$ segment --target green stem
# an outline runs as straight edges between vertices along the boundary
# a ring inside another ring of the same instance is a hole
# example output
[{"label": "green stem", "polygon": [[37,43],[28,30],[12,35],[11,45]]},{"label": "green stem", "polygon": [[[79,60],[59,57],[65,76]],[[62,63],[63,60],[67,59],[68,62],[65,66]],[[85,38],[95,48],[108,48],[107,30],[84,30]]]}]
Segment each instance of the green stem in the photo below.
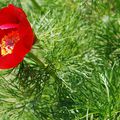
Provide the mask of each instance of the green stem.
[{"label": "green stem", "polygon": [[38,63],[41,68],[45,69],[45,67],[44,63],[40,60],[31,52],[29,52],[30,57],[36,62]]},{"label": "green stem", "polygon": [[38,60],[37,56],[35,56],[31,51],[29,54],[32,59],[36,62],[38,62],[36,63],[40,65],[39,66],[47,71],[47,73],[49,73],[55,80],[59,80],[60,83],[61,79],[56,75],[54,68],[52,70],[51,66],[47,65],[49,66],[45,66],[43,62],[39,59]]},{"label": "green stem", "polygon": [[56,73],[54,66],[48,65],[49,66],[45,66],[43,62],[39,59],[38,59],[36,55],[33,54],[35,53],[30,52],[29,54],[32,59],[43,69],[52,77],[54,78],[57,84],[57,87],[56,92],[58,95],[58,101],[60,101],[62,93],[61,95],[62,91],[62,88],[61,90],[62,86],[62,79],[57,76]]},{"label": "green stem", "polygon": [[46,66],[36,55],[33,54],[35,53],[30,52],[29,54],[31,59],[35,61],[40,67],[40,68],[45,70],[54,80],[55,78],[56,85],[55,90],[56,94],[58,97],[57,96],[59,103],[58,101],[58,106],[61,100],[62,94],[62,79],[57,76],[54,66],[52,65],[51,64]]}]

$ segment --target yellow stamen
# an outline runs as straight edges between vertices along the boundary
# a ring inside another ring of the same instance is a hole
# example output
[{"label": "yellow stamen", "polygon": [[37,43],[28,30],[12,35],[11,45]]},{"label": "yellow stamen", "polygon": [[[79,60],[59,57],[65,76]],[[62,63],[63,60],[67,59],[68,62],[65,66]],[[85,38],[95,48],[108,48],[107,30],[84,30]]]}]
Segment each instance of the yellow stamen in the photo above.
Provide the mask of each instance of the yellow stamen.
[{"label": "yellow stamen", "polygon": [[9,55],[7,54],[12,54],[14,48],[16,43],[20,40],[19,33],[16,31],[12,31],[12,32],[7,35],[6,35],[2,38],[0,48],[1,46],[1,55],[4,56]]}]

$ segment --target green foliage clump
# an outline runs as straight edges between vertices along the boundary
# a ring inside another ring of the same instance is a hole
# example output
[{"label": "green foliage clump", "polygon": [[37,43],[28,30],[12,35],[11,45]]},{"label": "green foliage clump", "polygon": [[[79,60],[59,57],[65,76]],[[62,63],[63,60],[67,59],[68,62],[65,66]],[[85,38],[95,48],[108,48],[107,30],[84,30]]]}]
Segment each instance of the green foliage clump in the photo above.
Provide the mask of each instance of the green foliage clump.
[{"label": "green foliage clump", "polygon": [[[27,55],[22,63],[15,69],[5,71],[1,71],[0,76],[0,120],[119,120],[120,118],[120,48],[120,11],[119,7],[120,3],[119,0],[111,0],[111,2],[107,0],[93,0],[89,1],[85,0],[29,0],[31,1],[23,0],[11,0],[7,1],[0,0],[0,7],[3,7],[10,3],[13,3],[18,6],[21,6],[25,11],[37,37],[37,40],[33,47],[32,51],[37,57],[37,62],[31,59],[31,54]],[[38,65],[39,59],[44,63],[45,67]]]}]

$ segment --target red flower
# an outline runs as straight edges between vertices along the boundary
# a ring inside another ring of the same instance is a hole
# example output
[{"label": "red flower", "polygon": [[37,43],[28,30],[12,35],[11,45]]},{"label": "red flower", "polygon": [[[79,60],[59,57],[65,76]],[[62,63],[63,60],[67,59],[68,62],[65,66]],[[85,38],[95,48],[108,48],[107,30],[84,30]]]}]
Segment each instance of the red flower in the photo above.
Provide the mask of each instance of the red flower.
[{"label": "red flower", "polygon": [[33,44],[34,40],[34,34],[30,25],[24,12],[21,8],[15,7],[14,5],[10,4],[9,6],[1,9],[0,12],[0,69],[7,69],[12,68],[16,66],[22,61],[24,57],[30,50]]}]

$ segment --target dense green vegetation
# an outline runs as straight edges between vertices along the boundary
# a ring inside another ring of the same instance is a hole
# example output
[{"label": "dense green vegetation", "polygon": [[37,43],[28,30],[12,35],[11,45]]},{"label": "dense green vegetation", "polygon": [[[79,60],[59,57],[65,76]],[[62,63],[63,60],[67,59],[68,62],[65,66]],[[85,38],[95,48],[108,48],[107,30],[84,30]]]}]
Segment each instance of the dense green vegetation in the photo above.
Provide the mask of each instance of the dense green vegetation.
[{"label": "dense green vegetation", "polygon": [[50,72],[56,73],[57,77],[52,77],[48,72],[48,68],[44,69],[40,67],[37,63],[32,60],[30,54],[27,55],[22,63],[17,68],[10,70],[0,72],[0,120],[120,120],[120,6],[120,0],[0,0],[0,6],[1,8],[11,3],[22,7],[26,13],[36,35],[38,39],[34,45],[32,51],[46,66],[49,66]]}]

